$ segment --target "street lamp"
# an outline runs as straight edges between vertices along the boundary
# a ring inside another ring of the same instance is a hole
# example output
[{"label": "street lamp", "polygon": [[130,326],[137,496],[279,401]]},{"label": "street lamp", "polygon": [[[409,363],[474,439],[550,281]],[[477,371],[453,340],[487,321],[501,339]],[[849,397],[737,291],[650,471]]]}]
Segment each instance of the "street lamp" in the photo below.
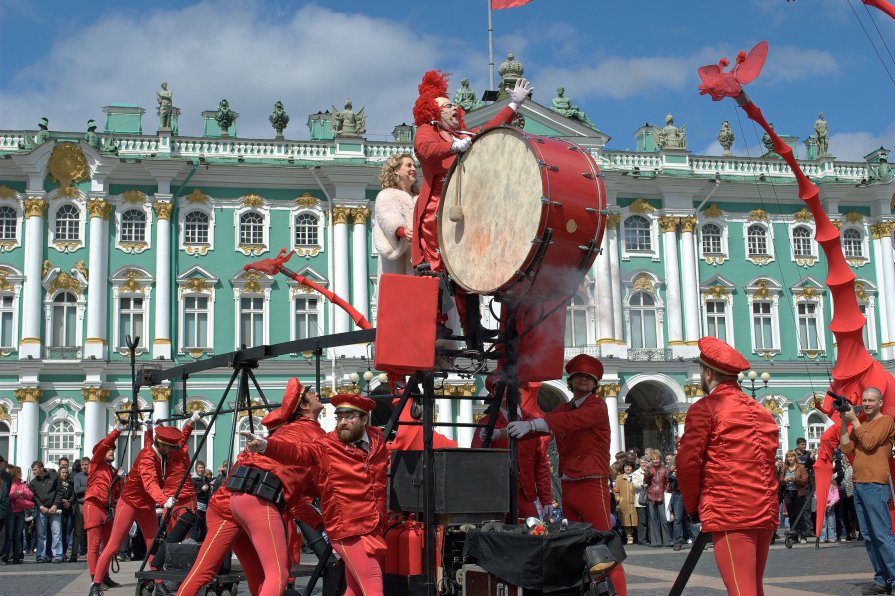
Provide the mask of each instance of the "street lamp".
[{"label": "street lamp", "polygon": [[[753,399],[755,399],[756,393],[759,389],[767,388],[771,375],[767,372],[763,372],[759,373],[755,370],[751,370],[746,373],[740,372],[737,377],[740,387],[749,390]],[[760,379],[762,386],[756,386],[756,379]],[[744,382],[748,381],[748,385],[744,388]]]}]

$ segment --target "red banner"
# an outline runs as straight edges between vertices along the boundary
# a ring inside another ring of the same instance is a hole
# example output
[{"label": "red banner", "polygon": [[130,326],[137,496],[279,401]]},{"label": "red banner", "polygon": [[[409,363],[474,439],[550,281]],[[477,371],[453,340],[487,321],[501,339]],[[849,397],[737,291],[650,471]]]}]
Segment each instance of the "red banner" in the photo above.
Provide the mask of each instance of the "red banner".
[{"label": "red banner", "polygon": [[491,0],[491,6],[492,10],[506,9],[521,6],[530,2],[532,0]]}]

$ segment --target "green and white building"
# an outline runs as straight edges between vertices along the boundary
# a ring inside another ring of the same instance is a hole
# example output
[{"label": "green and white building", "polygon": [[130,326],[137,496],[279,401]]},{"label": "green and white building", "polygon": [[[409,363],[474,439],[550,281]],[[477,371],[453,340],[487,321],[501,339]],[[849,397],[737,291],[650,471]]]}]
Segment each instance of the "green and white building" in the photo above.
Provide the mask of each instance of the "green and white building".
[{"label": "green and white building", "polygon": [[[137,361],[167,368],[240,348],[354,329],[349,316],[306,288],[284,278],[243,272],[243,264],[275,255],[281,247],[297,251],[289,267],[342,295],[376,324],[377,263],[370,230],[381,165],[390,154],[412,151],[411,126],[397,125],[393,142],[333,136],[326,114],[311,115],[309,140],[249,139],[223,135],[208,112],[203,137],[188,137],[155,127],[137,106],[108,106],[104,131],[88,143],[82,133],[53,131],[42,138],[27,130],[0,131],[0,453],[18,465],[84,455],[112,428],[113,413],[132,398],[125,336],[140,336]],[[830,421],[811,406],[825,390],[837,347],[827,328],[833,309],[824,282],[826,268],[813,237],[814,222],[797,195],[794,177],[777,156],[694,155],[684,148],[657,148],[661,128],[649,125],[635,131],[636,151],[607,150],[608,135],[535,101],[521,107],[526,132],[574,140],[592,152],[605,176],[610,215],[601,253],[567,311],[566,357],[586,352],[602,359],[606,368],[603,389],[613,420],[612,450],[630,446],[670,446],[691,403],[700,398],[696,340],[708,333],[734,344],[769,381],[755,396],[778,419],[783,450],[802,435],[815,442]],[[870,353],[895,370],[895,280],[893,184],[884,149],[869,147],[865,162],[845,162],[813,155],[812,138],[800,145],[792,138],[832,220],[841,224],[844,250],[858,278],[858,298],[868,320],[865,336]],[[211,410],[220,399],[232,371],[220,369],[189,377],[185,396],[180,382],[141,391],[140,402],[163,418],[186,407]],[[325,353],[323,390],[337,392],[371,364],[371,346],[350,346]],[[315,363],[309,353],[265,361],[255,372],[267,396],[276,400],[291,375],[313,384]],[[227,414],[209,436],[201,458],[218,464],[227,455],[232,419]],[[470,401],[439,401],[439,418],[470,422],[481,408]],[[456,378],[446,382],[447,395],[481,394],[481,381]],[[542,399],[547,404],[567,397],[564,379],[544,384]],[[486,121],[505,102],[497,102],[466,114],[470,126]],[[472,436],[466,429],[457,431],[461,444]],[[237,429],[247,426],[247,416],[238,416]]]}]

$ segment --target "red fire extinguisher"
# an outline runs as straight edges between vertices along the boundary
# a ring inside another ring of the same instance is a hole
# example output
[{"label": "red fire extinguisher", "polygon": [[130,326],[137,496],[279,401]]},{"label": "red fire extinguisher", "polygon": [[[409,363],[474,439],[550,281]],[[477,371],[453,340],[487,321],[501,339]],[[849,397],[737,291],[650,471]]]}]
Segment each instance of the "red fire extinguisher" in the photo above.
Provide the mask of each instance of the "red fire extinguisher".
[{"label": "red fire extinguisher", "polygon": [[398,573],[405,576],[416,575],[424,573],[423,562],[424,534],[422,526],[415,521],[415,516],[411,514],[408,521],[404,522],[402,530],[399,537],[401,559],[399,563],[399,568]]},{"label": "red fire extinguisher", "polygon": [[389,574],[399,574],[399,566],[402,558],[400,550],[400,542],[403,531],[403,522],[398,521],[390,525],[386,530],[384,535],[387,549],[385,557],[384,573]]}]

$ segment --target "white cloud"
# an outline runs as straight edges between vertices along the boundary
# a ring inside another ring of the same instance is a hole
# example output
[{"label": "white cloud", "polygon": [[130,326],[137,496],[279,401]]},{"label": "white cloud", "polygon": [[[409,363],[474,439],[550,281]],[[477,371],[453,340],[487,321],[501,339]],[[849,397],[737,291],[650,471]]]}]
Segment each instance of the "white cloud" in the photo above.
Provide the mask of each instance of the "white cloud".
[{"label": "white cloud", "polygon": [[863,161],[864,156],[882,146],[891,149],[895,148],[895,123],[893,123],[881,134],[876,134],[865,132],[842,132],[830,134],[829,150],[838,160],[849,161]]},{"label": "white cloud", "polygon": [[267,120],[275,101],[282,100],[291,118],[287,138],[307,138],[306,116],[352,98],[355,111],[366,105],[368,137],[389,134],[395,124],[412,121],[411,111],[422,72],[446,64],[458,41],[419,33],[409,25],[359,14],[341,13],[311,4],[288,14],[272,14],[261,5],[208,1],[178,10],[167,9],[136,15],[129,11],[119,16],[101,17],[94,25],[56,42],[45,60],[15,73],[0,92],[0,129],[34,128],[40,116],[49,116],[52,130],[84,130],[88,118],[103,122],[102,106],[117,103],[133,103],[148,109],[143,119],[144,132],[154,131],[157,123],[155,92],[165,80],[174,94],[174,105],[181,108],[180,128],[183,135],[202,134],[201,110],[215,109],[220,99],[227,98],[240,116],[236,123],[240,137],[271,137],[274,133]]}]

